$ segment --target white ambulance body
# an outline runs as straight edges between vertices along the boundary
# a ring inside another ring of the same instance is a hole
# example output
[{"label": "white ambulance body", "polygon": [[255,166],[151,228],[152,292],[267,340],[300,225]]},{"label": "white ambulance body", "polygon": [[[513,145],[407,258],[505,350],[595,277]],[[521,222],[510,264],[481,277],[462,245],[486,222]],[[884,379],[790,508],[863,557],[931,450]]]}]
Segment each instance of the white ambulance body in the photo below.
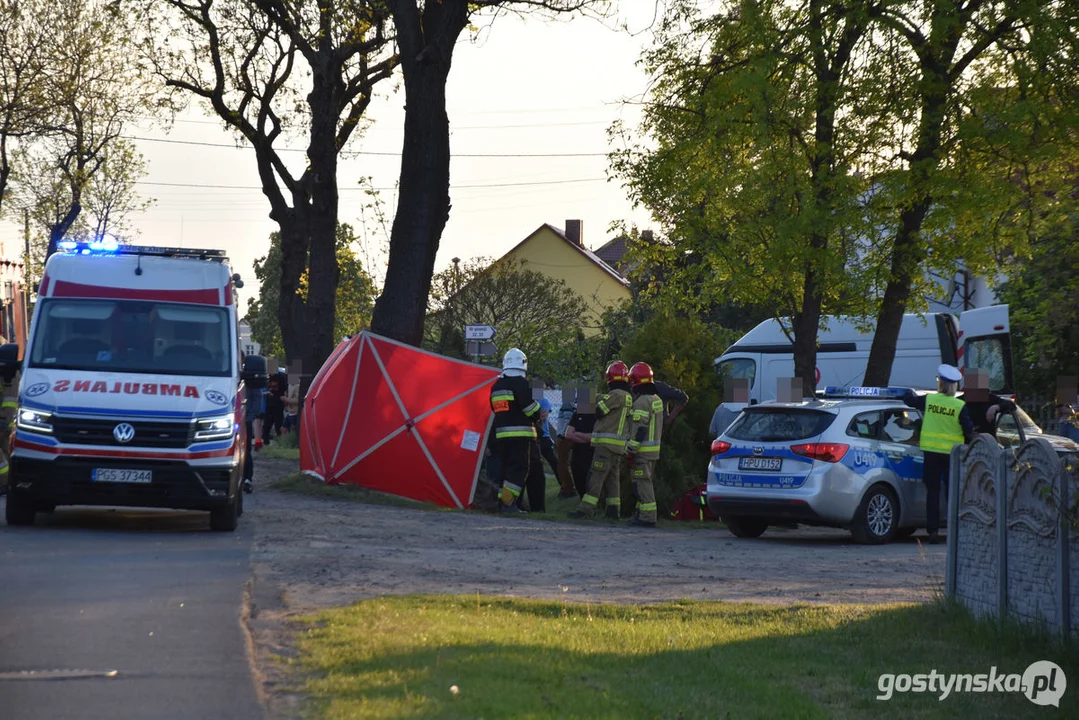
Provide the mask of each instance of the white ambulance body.
[{"label": "white ambulance body", "polygon": [[241,476],[246,438],[234,286],[238,284],[221,252],[106,245],[87,246],[67,244],[46,262],[22,366],[7,506],[9,524],[33,524],[35,512],[52,510],[56,505],[106,505],[208,510],[213,530],[233,531],[242,508]]},{"label": "white ambulance body", "polygon": [[[934,387],[937,368],[942,364],[951,364],[963,369],[977,367],[988,371],[991,390],[1001,395],[1014,393],[1010,344],[1010,330],[1007,304],[965,311],[958,317],[945,313],[904,315],[890,378],[890,385],[920,388]],[[775,401],[779,379],[794,377],[793,345],[776,319],[761,322],[714,361],[717,372],[726,377],[748,380],[750,401],[760,402]],[[816,374],[817,388],[862,386],[874,332],[861,330],[853,318],[830,316],[825,318],[826,327],[819,332]]]}]

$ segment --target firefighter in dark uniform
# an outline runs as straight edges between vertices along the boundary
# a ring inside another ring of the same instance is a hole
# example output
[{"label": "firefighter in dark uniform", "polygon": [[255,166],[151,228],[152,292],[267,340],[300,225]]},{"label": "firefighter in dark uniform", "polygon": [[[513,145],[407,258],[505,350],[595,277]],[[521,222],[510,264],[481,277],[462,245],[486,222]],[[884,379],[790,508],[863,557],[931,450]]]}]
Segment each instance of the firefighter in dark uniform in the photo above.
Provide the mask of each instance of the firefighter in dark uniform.
[{"label": "firefighter in dark uniform", "polygon": [[643,361],[633,365],[629,373],[629,381],[634,399],[632,412],[633,426],[628,445],[630,476],[637,501],[635,515],[629,520],[629,525],[641,527],[656,527],[657,507],[653,482],[655,467],[659,458],[664,419],[665,405],[657,393],[652,368]]},{"label": "firefighter in dark uniform", "polygon": [[909,390],[904,397],[905,404],[922,412],[923,416],[920,438],[920,446],[923,452],[923,482],[926,487],[926,519],[929,542],[935,544],[939,542],[940,493],[943,486],[946,499],[949,486],[950,454],[955,446],[969,442],[974,436],[975,427],[963,400],[956,398],[962,375],[956,367],[944,364],[938,368],[938,392],[929,394],[923,397]]},{"label": "firefighter in dark uniform", "polygon": [[534,462],[538,464],[539,458],[536,423],[539,417],[540,404],[532,396],[532,390],[526,379],[527,357],[520,349],[514,347],[505,353],[503,360],[503,372],[491,389],[490,402],[494,415],[493,427],[495,439],[494,453],[497,453],[502,480],[500,512],[523,513],[517,504],[530,475],[536,472],[530,467]]},{"label": "firefighter in dark uniform", "polygon": [[609,365],[605,374],[608,390],[595,405],[596,422],[591,435],[591,444],[594,449],[593,457],[588,479],[588,488],[576,510],[567,514],[572,518],[592,517],[597,508],[600,496],[606,490],[606,514],[609,519],[620,519],[620,484],[632,423],[632,411],[633,401],[629,391],[629,369],[624,362],[618,360]]}]

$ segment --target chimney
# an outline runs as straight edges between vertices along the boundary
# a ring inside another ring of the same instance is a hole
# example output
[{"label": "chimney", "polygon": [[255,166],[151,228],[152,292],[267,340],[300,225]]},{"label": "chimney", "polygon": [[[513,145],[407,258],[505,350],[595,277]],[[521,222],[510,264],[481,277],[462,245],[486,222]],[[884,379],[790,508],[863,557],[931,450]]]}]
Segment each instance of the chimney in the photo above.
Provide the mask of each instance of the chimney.
[{"label": "chimney", "polygon": [[578,219],[569,219],[565,221],[565,234],[568,240],[575,244],[575,245],[583,247],[582,242],[582,221]]}]

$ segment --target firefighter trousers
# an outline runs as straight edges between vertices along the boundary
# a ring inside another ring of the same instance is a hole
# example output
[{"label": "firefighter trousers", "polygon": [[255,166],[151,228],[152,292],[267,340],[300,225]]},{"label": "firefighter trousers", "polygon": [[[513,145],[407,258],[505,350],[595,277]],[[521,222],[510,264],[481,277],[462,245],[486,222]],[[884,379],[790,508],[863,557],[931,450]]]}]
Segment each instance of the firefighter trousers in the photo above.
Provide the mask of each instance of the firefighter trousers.
[{"label": "firefighter trousers", "polygon": [[498,464],[502,479],[501,502],[504,506],[516,505],[528,482],[532,457],[532,446],[536,444],[535,439],[510,437],[499,439],[495,445],[495,450],[498,454]]},{"label": "firefighter trousers", "polygon": [[654,489],[653,480],[655,468],[658,458],[647,458],[637,454],[633,459],[630,468],[630,477],[637,501],[636,510],[636,516],[639,520],[647,522],[656,522],[657,516],[657,506]]},{"label": "firefighter trousers", "polygon": [[620,486],[622,474],[627,463],[623,455],[614,453],[601,445],[595,447],[588,478],[588,488],[579,505],[577,511],[589,517],[593,515],[597,508],[600,497],[606,494],[607,515],[616,518],[620,515]]}]

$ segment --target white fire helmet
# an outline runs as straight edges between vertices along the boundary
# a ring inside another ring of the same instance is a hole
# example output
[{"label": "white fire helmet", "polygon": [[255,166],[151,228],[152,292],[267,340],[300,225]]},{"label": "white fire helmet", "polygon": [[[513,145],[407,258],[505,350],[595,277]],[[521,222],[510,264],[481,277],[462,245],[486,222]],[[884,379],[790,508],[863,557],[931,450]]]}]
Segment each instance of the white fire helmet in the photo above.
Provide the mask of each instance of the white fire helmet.
[{"label": "white fire helmet", "polygon": [[524,352],[517,348],[512,348],[505,353],[503,360],[503,369],[505,375],[524,375],[527,368],[527,358]]}]

